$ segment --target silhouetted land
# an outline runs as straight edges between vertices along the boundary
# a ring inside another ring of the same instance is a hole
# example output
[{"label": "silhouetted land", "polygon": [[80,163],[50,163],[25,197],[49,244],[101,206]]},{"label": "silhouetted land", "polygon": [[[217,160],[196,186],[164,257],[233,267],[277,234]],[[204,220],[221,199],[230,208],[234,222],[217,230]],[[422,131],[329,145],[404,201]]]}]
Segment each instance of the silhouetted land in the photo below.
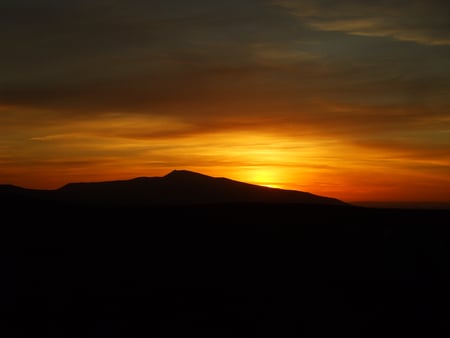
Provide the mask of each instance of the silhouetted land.
[{"label": "silhouetted land", "polygon": [[129,180],[85,183],[71,183],[55,190],[33,190],[12,186],[0,186],[0,195],[13,199],[30,199],[39,201],[104,206],[144,206],[167,205],[186,205],[236,203],[292,203],[334,205],[345,205],[345,203],[330,197],[320,196],[305,192],[270,188],[222,178],[212,177],[198,173],[184,170],[175,170],[162,177],[140,177]]},{"label": "silhouetted land", "polygon": [[16,187],[2,187],[2,240],[0,306],[3,337],[290,337],[407,337],[411,335],[425,337],[448,337],[450,330],[450,255],[450,210],[361,208],[339,203],[319,204],[261,202],[175,203],[137,205],[98,203],[84,200],[43,198],[41,193],[30,195]]}]

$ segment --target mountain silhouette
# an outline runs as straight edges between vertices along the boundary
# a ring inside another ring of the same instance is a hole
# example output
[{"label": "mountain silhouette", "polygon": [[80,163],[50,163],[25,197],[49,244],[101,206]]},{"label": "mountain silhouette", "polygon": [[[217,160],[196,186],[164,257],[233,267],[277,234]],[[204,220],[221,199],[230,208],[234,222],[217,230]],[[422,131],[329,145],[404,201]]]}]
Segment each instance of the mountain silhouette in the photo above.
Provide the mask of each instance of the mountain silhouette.
[{"label": "mountain silhouette", "polygon": [[183,205],[206,204],[241,203],[291,203],[329,205],[347,205],[343,201],[333,198],[321,196],[306,192],[273,188],[242,182],[222,177],[212,177],[200,173],[184,170],[175,170],[162,177],[139,177],[128,180],[122,180],[82,183],[70,183],[56,190],[34,190],[8,185],[0,186],[0,194],[17,198],[38,198],[44,200],[54,200],[60,202],[65,202],[101,205],[131,205],[135,206],[150,205]]}]

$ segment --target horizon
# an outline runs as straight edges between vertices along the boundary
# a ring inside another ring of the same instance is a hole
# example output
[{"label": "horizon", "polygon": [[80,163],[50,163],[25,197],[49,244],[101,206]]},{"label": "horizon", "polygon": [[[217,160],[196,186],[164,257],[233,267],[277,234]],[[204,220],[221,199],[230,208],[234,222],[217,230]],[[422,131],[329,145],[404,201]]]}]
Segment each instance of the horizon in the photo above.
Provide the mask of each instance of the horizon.
[{"label": "horizon", "polygon": [[309,192],[346,201],[381,201],[417,203],[450,203],[450,33],[450,3],[441,1],[386,2],[285,0],[212,0],[128,2],[95,0],[70,2],[5,0],[0,7],[0,24],[3,43],[0,86],[0,182],[30,189],[55,189],[67,183],[120,180],[144,176],[161,176],[177,168],[269,187]]},{"label": "horizon", "polygon": [[[70,184],[85,184],[106,183],[123,182],[132,181],[136,179],[163,178],[177,172],[183,172],[217,179],[224,178],[236,182],[274,189],[289,190],[309,193],[321,197],[334,198],[350,205],[374,208],[417,209],[450,209],[450,202],[444,201],[409,200],[345,200],[329,195],[318,194],[312,191],[308,191],[278,187],[244,181],[224,176],[215,176],[207,175],[201,172],[184,169],[173,169],[163,175],[149,176],[139,176],[120,179],[86,181],[74,181],[66,182],[59,186],[51,188],[33,188],[11,184],[13,186],[29,190],[54,191],[62,188]],[[0,182],[0,186],[5,185],[11,185],[8,183]]]}]

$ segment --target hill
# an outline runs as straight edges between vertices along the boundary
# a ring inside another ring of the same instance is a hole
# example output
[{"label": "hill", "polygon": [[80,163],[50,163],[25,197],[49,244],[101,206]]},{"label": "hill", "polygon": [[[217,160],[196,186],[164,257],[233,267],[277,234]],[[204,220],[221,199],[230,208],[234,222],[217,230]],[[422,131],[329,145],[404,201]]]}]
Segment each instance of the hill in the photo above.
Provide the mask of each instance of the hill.
[{"label": "hill", "polygon": [[346,205],[346,203],[336,199],[299,191],[279,189],[260,186],[237,181],[226,178],[217,178],[186,170],[175,170],[162,177],[140,177],[128,180],[82,183],[70,183],[56,190],[31,190],[10,186],[0,186],[0,193],[5,197],[16,199],[20,197],[61,202],[67,202],[83,204],[136,206],[151,205],[183,205],[237,203],[292,203],[330,205]]}]

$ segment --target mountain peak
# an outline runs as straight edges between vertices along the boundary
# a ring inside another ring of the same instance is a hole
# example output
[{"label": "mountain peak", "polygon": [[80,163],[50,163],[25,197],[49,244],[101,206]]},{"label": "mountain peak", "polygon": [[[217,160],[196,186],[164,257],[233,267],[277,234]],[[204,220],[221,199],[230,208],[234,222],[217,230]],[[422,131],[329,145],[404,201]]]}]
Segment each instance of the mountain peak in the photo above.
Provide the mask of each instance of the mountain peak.
[{"label": "mountain peak", "polygon": [[178,169],[171,171],[171,172],[164,176],[164,178],[190,178],[212,178],[212,177],[199,173],[193,171],[185,170],[179,170]]}]

